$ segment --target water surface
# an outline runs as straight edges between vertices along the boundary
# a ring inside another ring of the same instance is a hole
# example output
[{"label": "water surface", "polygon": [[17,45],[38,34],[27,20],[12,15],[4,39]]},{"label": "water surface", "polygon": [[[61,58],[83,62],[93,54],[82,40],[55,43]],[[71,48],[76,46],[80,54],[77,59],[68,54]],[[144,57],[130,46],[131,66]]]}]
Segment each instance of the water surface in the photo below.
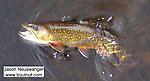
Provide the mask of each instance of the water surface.
[{"label": "water surface", "polygon": [[[129,60],[136,59],[139,63],[139,64],[131,68],[125,72],[118,72],[116,81],[148,81],[150,80],[149,76],[150,72],[150,65],[149,61],[150,53],[149,48],[150,50],[150,32],[149,34],[150,26],[149,28],[150,14],[149,10],[150,1],[146,0],[122,0],[124,1],[114,0],[76,0],[77,1],[71,0],[66,1],[64,0],[57,0],[59,1],[51,0],[46,3],[42,3],[45,5],[38,8],[38,6],[43,0],[30,0],[22,1],[18,0],[10,1],[4,1],[2,0],[0,4],[1,14],[0,22],[1,26],[0,33],[0,54],[1,54],[0,58],[1,70],[4,65],[43,65],[46,67],[45,76],[44,78],[3,78],[1,75],[1,81],[104,81],[100,77],[96,69],[94,61],[94,55],[95,51],[93,50],[90,51],[91,55],[88,59],[85,59],[76,49],[71,51],[70,54],[71,56],[69,60],[65,61],[60,60],[56,60],[51,58],[40,50],[39,46],[29,43],[25,43],[18,35],[18,31],[21,30],[21,24],[25,22],[34,22],[55,21],[59,21],[65,16],[70,16],[70,18],[75,18],[79,20],[83,18],[100,15],[105,13],[107,15],[114,15],[118,17],[123,23],[123,31],[120,33],[125,41],[123,44],[124,48],[134,56]],[[42,9],[41,14],[39,14],[36,18],[36,14],[40,12]],[[2,74],[2,69],[1,72]]]}]

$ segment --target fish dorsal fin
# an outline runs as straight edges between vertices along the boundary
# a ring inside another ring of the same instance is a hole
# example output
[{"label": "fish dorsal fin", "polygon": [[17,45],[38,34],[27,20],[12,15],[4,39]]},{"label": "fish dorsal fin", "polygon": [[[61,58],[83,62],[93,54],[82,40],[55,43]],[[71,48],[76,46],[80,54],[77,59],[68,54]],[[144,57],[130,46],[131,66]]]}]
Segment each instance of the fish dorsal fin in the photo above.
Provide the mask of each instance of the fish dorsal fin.
[{"label": "fish dorsal fin", "polygon": [[88,58],[89,54],[89,49],[85,48],[78,48],[78,49],[81,54],[82,55],[86,58]]},{"label": "fish dorsal fin", "polygon": [[50,43],[48,44],[52,47],[51,48],[59,52],[62,52],[64,50],[64,46],[57,42],[53,42],[55,43]]}]

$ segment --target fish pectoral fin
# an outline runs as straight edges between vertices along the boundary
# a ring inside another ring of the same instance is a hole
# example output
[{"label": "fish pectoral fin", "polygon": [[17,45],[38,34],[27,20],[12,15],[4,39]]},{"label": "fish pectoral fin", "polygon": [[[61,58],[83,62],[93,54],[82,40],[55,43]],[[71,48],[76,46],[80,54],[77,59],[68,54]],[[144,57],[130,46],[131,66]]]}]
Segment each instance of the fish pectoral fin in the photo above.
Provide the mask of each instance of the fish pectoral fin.
[{"label": "fish pectoral fin", "polygon": [[55,42],[56,43],[49,43],[49,46],[53,49],[59,52],[62,52],[64,50],[64,46],[59,43]]},{"label": "fish pectoral fin", "polygon": [[86,58],[88,58],[89,54],[89,49],[85,48],[78,48],[78,49],[81,54],[82,55]]}]

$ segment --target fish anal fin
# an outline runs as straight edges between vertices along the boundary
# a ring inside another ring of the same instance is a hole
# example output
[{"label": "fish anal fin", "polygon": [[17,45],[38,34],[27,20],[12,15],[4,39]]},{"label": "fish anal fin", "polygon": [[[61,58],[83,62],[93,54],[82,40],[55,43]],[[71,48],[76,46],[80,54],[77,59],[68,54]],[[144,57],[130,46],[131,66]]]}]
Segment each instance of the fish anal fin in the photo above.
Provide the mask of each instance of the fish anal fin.
[{"label": "fish anal fin", "polygon": [[86,58],[88,58],[89,54],[89,49],[85,48],[78,48],[78,49],[81,54],[82,55]]},{"label": "fish anal fin", "polygon": [[64,50],[64,46],[57,42],[53,42],[55,43],[49,43],[49,46],[53,49],[59,52],[62,52]]}]

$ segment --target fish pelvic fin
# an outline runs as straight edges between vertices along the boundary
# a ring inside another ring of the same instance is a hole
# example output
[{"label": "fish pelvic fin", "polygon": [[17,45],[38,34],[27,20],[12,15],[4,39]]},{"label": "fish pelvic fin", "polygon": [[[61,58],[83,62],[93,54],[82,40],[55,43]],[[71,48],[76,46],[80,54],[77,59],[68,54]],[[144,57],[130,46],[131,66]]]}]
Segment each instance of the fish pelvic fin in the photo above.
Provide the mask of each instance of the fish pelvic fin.
[{"label": "fish pelvic fin", "polygon": [[49,46],[53,49],[59,52],[62,52],[64,50],[64,46],[56,42],[57,43],[49,43]]},{"label": "fish pelvic fin", "polygon": [[86,58],[90,57],[89,56],[89,49],[85,48],[78,48],[78,49],[82,56],[84,56]]}]

